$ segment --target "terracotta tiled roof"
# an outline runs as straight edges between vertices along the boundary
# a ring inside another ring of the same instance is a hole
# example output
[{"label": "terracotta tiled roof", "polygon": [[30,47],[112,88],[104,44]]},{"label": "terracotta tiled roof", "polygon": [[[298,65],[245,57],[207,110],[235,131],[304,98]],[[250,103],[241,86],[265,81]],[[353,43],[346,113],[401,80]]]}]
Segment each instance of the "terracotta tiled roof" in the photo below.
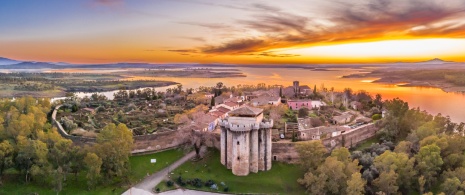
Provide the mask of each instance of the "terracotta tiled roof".
[{"label": "terracotta tiled roof", "polygon": [[231,107],[237,106],[240,105],[236,102],[228,102],[224,103],[224,104]]},{"label": "terracotta tiled roof", "polygon": [[229,111],[229,115],[234,116],[254,116],[258,115],[263,112],[263,109],[246,106],[243,106],[243,107],[236,109],[230,112]]},{"label": "terracotta tiled roof", "polygon": [[221,112],[226,113],[232,110],[229,109],[221,106],[217,108],[215,109]]}]

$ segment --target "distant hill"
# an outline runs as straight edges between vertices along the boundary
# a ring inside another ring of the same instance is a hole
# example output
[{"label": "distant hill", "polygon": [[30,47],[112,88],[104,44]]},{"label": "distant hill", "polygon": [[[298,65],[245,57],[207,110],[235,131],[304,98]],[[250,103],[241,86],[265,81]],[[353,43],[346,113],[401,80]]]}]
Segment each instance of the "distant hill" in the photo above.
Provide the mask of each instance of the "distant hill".
[{"label": "distant hill", "polygon": [[22,62],[15,64],[5,65],[1,66],[0,69],[60,69],[65,67],[63,66],[58,65],[42,62]]},{"label": "distant hill", "polygon": [[441,59],[437,58],[435,58],[433,59],[421,62],[418,63],[427,64],[439,64],[448,63],[452,63],[452,61],[445,61]]},{"label": "distant hill", "polygon": [[0,57],[0,65],[8,65],[20,63],[20,61],[18,61],[6,58]]}]

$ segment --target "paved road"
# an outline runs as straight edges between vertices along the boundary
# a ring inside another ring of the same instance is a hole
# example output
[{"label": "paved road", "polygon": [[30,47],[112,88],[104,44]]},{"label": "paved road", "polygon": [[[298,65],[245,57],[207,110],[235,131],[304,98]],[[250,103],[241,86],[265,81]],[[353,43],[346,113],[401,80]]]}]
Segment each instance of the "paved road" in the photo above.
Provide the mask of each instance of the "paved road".
[{"label": "paved road", "polygon": [[217,193],[207,192],[191,190],[186,190],[176,189],[178,190],[173,190],[165,192],[160,193],[157,195],[227,195],[225,194]]},{"label": "paved road", "polygon": [[[136,185],[132,188],[123,193],[123,195],[142,194],[153,194],[152,189],[161,182],[162,182],[166,175],[171,171],[172,171],[187,161],[195,156],[195,151],[192,151],[183,157],[167,167],[158,172],[147,177],[141,182]],[[142,192],[144,191],[148,193],[146,193]],[[132,189],[135,188],[137,189]]]}]

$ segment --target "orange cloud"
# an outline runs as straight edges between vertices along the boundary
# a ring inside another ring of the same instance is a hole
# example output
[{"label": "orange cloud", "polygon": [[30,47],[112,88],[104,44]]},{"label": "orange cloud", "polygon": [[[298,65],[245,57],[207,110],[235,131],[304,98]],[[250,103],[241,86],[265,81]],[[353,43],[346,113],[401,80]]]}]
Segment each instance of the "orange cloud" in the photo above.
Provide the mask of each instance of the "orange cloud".
[{"label": "orange cloud", "polygon": [[[465,18],[464,10],[465,2],[461,1],[451,1],[446,4],[442,2],[433,0],[427,1],[422,0],[396,1],[370,0],[360,4],[338,3],[324,11],[330,15],[326,22],[322,22],[317,18],[308,17],[289,13],[268,5],[254,5],[254,8],[261,8],[260,11],[256,11],[253,20],[238,20],[237,23],[255,32],[260,32],[260,36],[238,38],[218,44],[208,45],[192,48],[192,52],[210,55],[244,55],[257,54],[274,49],[293,47],[305,47],[317,45],[327,45],[351,42],[358,42],[412,38],[438,37],[459,38],[465,37],[465,23],[452,23],[447,21]],[[205,27],[212,28],[211,25]]]}]

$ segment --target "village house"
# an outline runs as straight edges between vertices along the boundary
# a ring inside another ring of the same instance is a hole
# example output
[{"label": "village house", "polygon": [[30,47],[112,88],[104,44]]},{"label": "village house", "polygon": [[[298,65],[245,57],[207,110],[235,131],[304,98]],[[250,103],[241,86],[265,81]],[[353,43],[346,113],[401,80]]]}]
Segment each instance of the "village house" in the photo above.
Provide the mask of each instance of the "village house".
[{"label": "village house", "polygon": [[320,100],[313,100],[311,101],[312,107],[313,108],[320,108],[322,106],[326,106],[326,103]]},{"label": "village house", "polygon": [[251,105],[256,106],[274,105],[276,106],[280,104],[281,102],[281,98],[278,96],[264,96],[260,97],[253,99],[250,101]]},{"label": "village house", "polygon": [[351,113],[349,112],[346,112],[342,113],[342,114],[338,116],[334,116],[333,119],[333,124],[340,125],[346,124],[350,122],[350,121],[354,119],[355,116]]},{"label": "village house", "polygon": [[224,98],[223,103],[231,102],[236,103],[240,104],[239,103],[243,102],[242,98],[237,96],[233,97],[231,97],[227,99],[225,99]]},{"label": "village house", "polygon": [[289,100],[287,101],[287,105],[288,105],[290,109],[295,110],[299,110],[301,108],[308,108],[310,111],[312,108],[312,100],[306,99],[300,99],[296,100]]},{"label": "village house", "polygon": [[239,103],[235,102],[227,102],[223,104],[218,105],[224,107],[230,110],[235,110],[233,109],[239,108],[240,104],[239,106]]},{"label": "village house", "polygon": [[225,98],[221,96],[218,96],[214,98],[215,104],[215,106],[219,105],[224,103],[224,100]]},{"label": "village house", "polygon": [[213,98],[214,96],[214,94],[210,93],[205,93],[204,97],[205,96],[207,98]]},{"label": "village house", "polygon": [[210,110],[209,115],[211,115],[217,118],[218,119],[223,119],[229,115],[226,114],[232,110],[230,109],[229,109],[223,106],[217,106],[219,107],[214,107],[214,108]]},{"label": "village house", "polygon": [[352,101],[351,103],[350,101],[350,107],[354,110],[362,110],[362,104],[360,102],[356,101]]},{"label": "village house", "polygon": [[310,140],[317,140],[329,138],[338,136],[345,132],[350,130],[351,129],[347,126],[330,126],[328,127],[324,126],[320,126],[322,127],[317,127],[299,130],[299,139],[303,141]]}]

